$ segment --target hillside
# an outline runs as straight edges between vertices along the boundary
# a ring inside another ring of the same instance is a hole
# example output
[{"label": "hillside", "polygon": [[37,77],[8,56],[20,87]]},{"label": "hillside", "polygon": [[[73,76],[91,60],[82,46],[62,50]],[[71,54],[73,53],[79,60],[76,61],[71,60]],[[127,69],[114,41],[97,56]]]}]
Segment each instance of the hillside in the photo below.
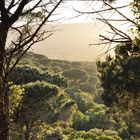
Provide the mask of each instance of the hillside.
[{"label": "hillside", "polygon": [[97,77],[96,62],[80,61],[72,61],[60,60],[50,59],[43,55],[30,52],[29,53],[25,55],[26,56],[22,58],[22,60],[19,65],[29,65],[33,67],[37,67],[41,69],[42,71],[46,71],[52,74],[57,74],[61,75],[65,77],[69,80],[71,85],[78,86],[76,87],[82,90],[82,91],[92,93],[90,94],[95,95],[97,91],[97,86],[99,89],[99,83],[98,85]]},{"label": "hillside", "polygon": [[[10,96],[10,111],[13,117],[14,124],[12,124],[11,137],[16,140],[23,139],[27,137],[31,139],[48,140],[86,140],[90,139],[105,140],[121,140],[120,137],[124,130],[124,127],[120,132],[121,124],[123,122],[117,122],[111,118],[107,112],[107,107],[103,104],[96,103],[97,97],[100,97],[97,88],[99,88],[96,76],[97,75],[95,62],[73,62],[62,60],[52,60],[42,55],[29,52],[25,55],[17,66],[14,70],[10,78],[11,82],[10,90],[12,94]],[[19,133],[22,132],[22,135]]]}]

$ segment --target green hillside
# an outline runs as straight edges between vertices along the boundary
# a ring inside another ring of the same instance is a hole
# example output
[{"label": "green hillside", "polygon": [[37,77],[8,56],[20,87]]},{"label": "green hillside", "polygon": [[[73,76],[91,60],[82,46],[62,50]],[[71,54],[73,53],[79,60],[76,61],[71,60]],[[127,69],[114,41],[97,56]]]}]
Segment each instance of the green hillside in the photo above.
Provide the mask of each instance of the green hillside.
[{"label": "green hillside", "polygon": [[42,71],[46,71],[54,75],[55,74],[57,74],[65,77],[69,80],[69,84],[71,84],[71,86],[75,86],[85,92],[89,92],[90,93],[94,95],[92,96],[96,96],[98,91],[100,90],[100,87],[97,78],[96,62],[89,62],[85,61],[77,62],[62,60],[52,60],[43,55],[37,54],[31,52],[25,55],[25,56],[20,63],[20,65],[29,65],[33,67],[36,67],[42,70]]},{"label": "green hillside", "polygon": [[[107,89],[103,92],[99,81],[97,77],[97,73],[96,62],[85,62],[87,61],[76,62],[61,60],[53,60],[46,57],[46,56],[29,52],[24,56],[20,62],[16,67],[10,77],[10,84],[9,82],[10,90],[9,102],[10,106],[10,117],[12,118],[12,122],[11,136],[12,140],[26,139],[29,140],[33,139],[46,140],[132,140],[139,137],[139,130],[140,126],[134,122],[130,124],[124,119],[116,108],[112,106],[113,112],[109,107],[105,105],[100,96],[108,93],[111,87],[114,91],[114,80],[118,80],[116,77],[111,79],[110,75],[112,71],[109,70],[116,67],[112,61],[111,57],[106,58],[110,63],[102,62],[97,62],[98,70],[98,74],[102,72],[99,76],[103,86]],[[102,82],[106,77],[106,81]],[[111,77],[112,75],[118,73],[112,73]],[[110,84],[110,79],[112,81]]]}]

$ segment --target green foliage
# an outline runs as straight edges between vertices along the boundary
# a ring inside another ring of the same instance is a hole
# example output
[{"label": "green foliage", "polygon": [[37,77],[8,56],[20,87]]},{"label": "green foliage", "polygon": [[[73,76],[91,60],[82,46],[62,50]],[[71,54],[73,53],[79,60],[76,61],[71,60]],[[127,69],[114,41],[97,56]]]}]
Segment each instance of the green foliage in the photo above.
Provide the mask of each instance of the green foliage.
[{"label": "green foliage", "polygon": [[28,66],[19,66],[15,68],[10,78],[12,82],[13,81],[15,82],[13,83],[20,84],[25,84],[30,82],[34,82],[38,80],[39,81],[45,80],[48,76],[47,77],[47,74],[45,78],[43,74],[45,73],[42,73],[39,69],[30,67]]},{"label": "green foliage", "polygon": [[64,77],[57,74],[56,76],[56,74],[54,75],[49,74],[51,73],[45,72],[34,67],[35,68],[28,66],[19,66],[15,68],[10,78],[13,82],[14,80],[14,83],[19,84],[26,84],[30,82],[43,81],[50,82],[48,83],[54,84],[63,88],[69,87],[68,86],[68,80]]},{"label": "green foliage", "polygon": [[95,85],[93,85],[93,82],[85,82],[87,83],[83,83],[79,84],[79,89],[80,89],[85,92],[93,93],[94,96],[96,91],[95,90]]},{"label": "green foliage", "polygon": [[[132,98],[138,96],[140,90],[139,85],[140,78],[139,76],[140,62],[140,58],[138,54],[138,50],[134,50],[137,49],[131,45],[133,44],[123,44],[125,45],[118,46],[115,51],[116,53],[115,58],[108,56],[107,57],[105,61],[106,62],[100,62],[100,61],[97,63],[99,75],[99,77],[101,81],[101,86],[102,86],[104,90],[103,99],[104,100],[106,105],[111,106],[115,101],[117,104],[121,104],[121,101],[124,106],[127,104],[127,98],[132,97]],[[124,100],[121,99],[123,98]]]},{"label": "green foliage", "polygon": [[[15,84],[22,84],[25,90],[24,94],[20,97],[20,104],[16,104],[16,111],[14,111],[14,120],[19,129],[24,133],[21,137],[17,129],[17,133],[15,125],[13,127],[15,130],[11,133],[14,134],[16,139],[24,138],[30,128],[30,138],[33,139],[37,138],[41,140],[48,139],[56,140],[63,139],[72,140],[81,139],[90,140],[94,139],[101,140],[121,140],[120,135],[123,139],[127,138],[130,139],[130,133],[127,131],[129,130],[125,122],[117,119],[121,116],[116,116],[115,120],[108,112],[108,108],[102,104],[98,104],[94,102],[94,96],[88,92],[97,93],[100,88],[102,94],[102,91],[96,79],[95,75],[91,75],[96,73],[92,67],[93,65],[92,63],[80,62],[74,62],[51,60],[41,55],[37,55],[33,54],[30,56],[26,57],[26,60],[23,66],[17,66],[11,77]],[[125,50],[121,50],[115,50],[124,55],[118,55],[119,59],[124,61],[128,54]],[[66,78],[62,76],[64,72],[70,72],[70,82]],[[31,57],[31,65],[25,65],[27,60]],[[135,131],[136,127],[132,127],[131,132],[139,133]],[[75,75],[77,76],[73,76],[72,70],[76,70]],[[113,61],[112,57],[108,57],[108,61]],[[54,70],[58,72],[58,74],[53,74]],[[89,91],[84,93],[81,89],[82,89]],[[55,64],[58,69],[53,68]],[[123,61],[117,61],[119,62],[118,66]],[[64,68],[67,63],[68,67]],[[64,69],[68,69],[66,70],[63,72]],[[106,62],[105,66],[108,64]],[[35,68],[37,67],[41,69]],[[38,57],[41,59],[36,58]]]},{"label": "green foliage", "polygon": [[78,111],[74,114],[73,119],[73,128],[79,131],[80,130],[89,130],[89,117],[88,116],[83,114],[82,112]]},{"label": "green foliage", "polygon": [[[115,57],[107,56],[104,62],[98,62],[97,64],[99,73],[99,77],[101,81],[101,87],[102,85],[104,91],[102,96],[105,104],[111,107],[112,113],[116,121],[121,120],[118,118],[122,118],[127,126],[126,129],[124,126],[120,126],[120,128],[118,131],[123,139],[131,139],[133,135],[137,137],[139,132],[138,131],[136,132],[137,128],[135,126],[139,125],[139,113],[140,104],[138,100],[140,99],[140,69],[140,50],[138,41],[134,40],[134,42],[132,43],[122,44],[118,46],[115,50]],[[132,122],[134,123],[129,123]],[[130,129],[133,128],[135,129]]]},{"label": "green foliage", "polygon": [[70,89],[66,90],[71,98],[75,101],[77,105],[79,110],[84,113],[85,112],[89,109],[93,107],[94,103],[93,99],[94,99],[92,95],[90,93],[79,91],[81,90],[75,90]]},{"label": "green foliage", "polygon": [[88,78],[86,71],[85,71],[78,69],[71,69],[66,71],[65,72],[64,70],[63,75],[74,82],[78,83],[81,82],[86,81]]},{"label": "green foliage", "polygon": [[[64,91],[64,90],[55,85],[54,85],[44,82],[36,81],[38,82],[27,83],[29,84],[24,85],[25,93],[20,104],[14,115],[14,120],[18,126],[25,134],[26,135],[27,134],[29,129],[30,129],[30,135],[35,135],[33,136],[39,137],[38,133],[41,133],[41,131],[46,131],[48,124],[52,124],[60,120],[63,121],[71,122],[71,121],[73,114],[77,108],[76,104],[75,103]],[[44,137],[46,136],[46,132],[44,135],[44,132],[42,137]],[[46,123],[47,125],[47,126],[45,125]]]},{"label": "green foliage", "polygon": [[[35,67],[39,68],[44,72],[42,73],[47,72],[46,71],[51,75],[51,78],[54,74],[54,76],[58,75],[57,81],[59,81],[57,85],[59,85],[57,86],[63,85],[63,79],[61,75],[66,72],[70,73],[69,77],[68,77],[64,79],[69,79],[70,85],[68,86],[75,86],[80,89],[86,92],[91,92],[89,93],[95,94],[96,90],[95,88],[97,83],[96,80],[96,63],[94,62],[73,62],[62,60],[52,60],[42,55],[36,54],[31,52],[27,52],[29,53],[24,56],[26,57],[23,57],[21,63],[20,61],[20,65],[24,66],[27,65],[32,68],[32,67],[35,68]],[[76,72],[74,77],[74,73],[71,73],[71,69],[72,71],[75,70]],[[16,75],[14,79],[17,81],[17,77]],[[39,73],[42,72],[39,69]],[[52,80],[50,80],[46,82],[50,82]],[[46,76],[44,75],[43,80]],[[57,84],[52,82],[51,82],[53,84]],[[60,81],[62,81],[62,84],[61,83]],[[61,80],[59,78],[60,76]],[[20,73],[19,75],[21,75]],[[32,80],[31,82],[33,82]],[[73,82],[70,82],[71,81]]]},{"label": "green foliage", "polygon": [[11,125],[10,123],[11,128],[9,132],[10,134],[10,138],[11,136],[12,140],[17,140],[18,138],[18,133],[19,132],[15,131],[14,126],[16,126],[12,123],[14,123],[13,120],[15,117],[15,112],[17,111],[20,104],[24,95],[24,88],[22,86],[18,85],[14,85],[13,82],[9,82],[9,117],[11,120]]},{"label": "green foliage", "polygon": [[13,116],[13,114],[19,105],[21,101],[24,94],[24,88],[23,87],[19,85],[15,85],[11,82],[12,83],[9,83],[10,92],[8,93],[10,94],[9,97],[10,110],[10,114],[12,118]]},{"label": "green foliage", "polygon": [[103,104],[99,104],[93,103],[93,105],[88,109],[87,110],[85,113],[83,113],[79,111],[76,112],[73,117],[73,127],[77,130],[89,130],[95,128],[102,129],[106,130],[104,129],[115,129],[113,128],[114,126],[114,120],[112,120],[112,118],[106,113],[107,109]]},{"label": "green foliage", "polygon": [[[25,89],[25,94],[22,100],[22,105],[20,113],[21,113],[19,117],[22,117],[23,119],[28,118],[28,116],[33,119],[34,118],[36,119],[41,117],[41,116],[45,118],[47,122],[51,123],[57,120],[57,119],[66,120],[68,116],[69,118],[70,112],[69,114],[70,108],[76,103],[70,99],[69,98],[64,91],[56,86],[45,82],[41,82],[37,81],[38,82],[26,84],[24,87]],[[26,117],[24,116],[25,114],[26,116]]]},{"label": "green foliage", "polygon": [[23,99],[18,111],[16,113],[16,117],[18,117],[14,119],[17,121],[19,121],[24,124],[28,123],[30,120],[31,119],[33,120],[41,117],[42,115],[40,114],[44,113],[43,117],[46,113],[42,111],[40,113],[40,110],[46,109],[46,107],[48,108],[47,104],[45,104],[44,100],[47,99],[52,98],[52,97],[57,95],[59,91],[59,90],[56,86],[43,82],[38,82],[40,81],[34,83],[30,83],[24,86],[25,92]]},{"label": "green foliage", "polygon": [[108,129],[108,134],[106,134],[104,133],[106,132],[101,129],[92,129],[88,131],[81,131],[75,132],[70,135],[68,140],[122,140],[115,131],[109,131]]},{"label": "green foliage", "polygon": [[32,19],[33,21],[34,17],[36,20],[37,18],[41,20],[43,20],[45,18],[45,14],[43,12],[39,11],[37,12],[31,12],[28,14],[28,18]]},{"label": "green foliage", "polygon": [[106,112],[106,108],[104,107],[101,106],[103,105],[95,105],[95,108],[91,109],[86,112],[86,115],[89,116],[89,128],[94,128],[105,129],[103,130],[107,129],[111,129],[113,125],[113,123],[111,121],[109,116]]},{"label": "green foliage", "polygon": [[65,77],[58,75],[52,75],[51,80],[48,80],[48,82],[49,82],[63,88],[65,88],[69,86],[69,82]]}]

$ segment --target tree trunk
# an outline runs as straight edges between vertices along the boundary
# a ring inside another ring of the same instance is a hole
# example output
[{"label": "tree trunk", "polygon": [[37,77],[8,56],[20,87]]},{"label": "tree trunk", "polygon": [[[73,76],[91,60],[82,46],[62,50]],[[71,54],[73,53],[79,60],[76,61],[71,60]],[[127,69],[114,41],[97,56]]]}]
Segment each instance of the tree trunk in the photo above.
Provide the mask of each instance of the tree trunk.
[{"label": "tree trunk", "polygon": [[4,63],[5,56],[5,47],[7,35],[8,30],[7,30],[4,28],[5,26],[0,25],[0,140],[9,140],[9,100],[7,88],[7,81],[6,76],[4,70],[5,61]]},{"label": "tree trunk", "polygon": [[25,136],[25,140],[29,140],[30,138],[30,128],[29,124],[26,124],[26,129]]}]

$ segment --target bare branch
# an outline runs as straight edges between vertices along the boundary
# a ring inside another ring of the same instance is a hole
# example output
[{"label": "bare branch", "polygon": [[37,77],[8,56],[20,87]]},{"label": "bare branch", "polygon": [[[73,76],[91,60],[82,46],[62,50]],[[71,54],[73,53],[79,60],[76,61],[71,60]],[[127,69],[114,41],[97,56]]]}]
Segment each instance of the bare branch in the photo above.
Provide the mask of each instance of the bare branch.
[{"label": "bare branch", "polygon": [[[36,43],[45,39],[46,38],[50,37],[52,34],[52,33],[47,36],[48,37],[42,38],[41,38],[44,34],[46,32],[44,32],[37,37],[37,36],[38,33],[42,27],[45,23],[50,17],[55,10],[60,4],[63,0],[60,0],[57,4],[48,15],[42,22],[34,32],[33,34],[28,36],[27,39],[29,36],[29,39],[24,42],[23,40],[19,42],[22,44],[18,44],[17,47],[14,48],[20,50],[20,48],[22,49],[27,45],[29,44],[29,46],[24,50],[23,51],[19,58],[18,58],[14,64],[10,69],[9,73],[11,73],[11,72],[23,56],[31,47],[32,45]],[[21,36],[20,36],[22,39],[22,34],[18,29],[18,33],[19,32]],[[38,38],[35,40],[33,39],[36,37]],[[16,50],[12,51],[15,52],[15,51]]]},{"label": "bare branch", "polygon": [[[77,12],[83,14],[95,14],[102,13],[107,11],[111,11],[115,9],[112,8],[109,8],[101,10],[95,11],[97,10],[91,11],[80,11],[76,9],[72,8]],[[124,6],[114,7],[117,9],[121,9],[129,6],[130,5],[126,5]]]},{"label": "bare branch", "polygon": [[137,23],[132,20],[119,11],[117,8],[115,8],[106,2],[104,1],[106,0],[103,0],[104,4],[110,7],[111,9],[115,11],[125,19],[130,22],[137,26]]},{"label": "bare branch", "polygon": [[22,0],[15,12],[10,18],[10,23],[13,24],[16,20],[17,22],[17,20],[21,14],[25,6],[29,1],[27,0]]},{"label": "bare branch", "polygon": [[37,8],[39,7],[39,5],[42,1],[43,0],[39,0],[32,8],[26,11],[21,14],[22,16],[27,14],[31,12]]},{"label": "bare branch", "polygon": [[12,0],[7,9],[8,12],[12,7],[14,7],[15,0]]}]

